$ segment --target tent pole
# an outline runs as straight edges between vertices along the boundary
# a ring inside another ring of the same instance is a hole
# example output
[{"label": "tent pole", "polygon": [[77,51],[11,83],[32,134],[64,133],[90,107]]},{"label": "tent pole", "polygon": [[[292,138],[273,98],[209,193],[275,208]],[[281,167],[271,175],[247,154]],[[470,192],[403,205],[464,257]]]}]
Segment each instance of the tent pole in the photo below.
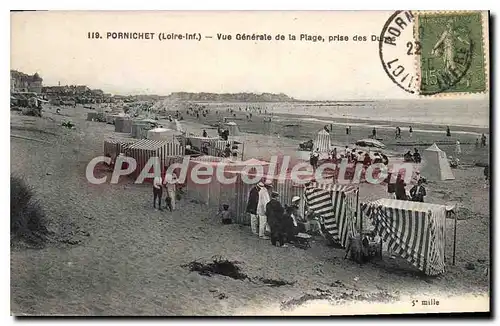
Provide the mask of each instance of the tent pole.
[{"label": "tent pole", "polygon": [[361,237],[363,228],[362,221],[361,213],[362,212],[358,211],[359,203],[359,194],[360,188],[358,187],[357,195],[356,200],[356,216],[359,222],[359,232]]},{"label": "tent pole", "polygon": [[457,224],[457,215],[454,211],[455,218],[454,225],[454,232],[453,249],[453,257],[452,264],[455,265],[456,249],[456,242]]}]

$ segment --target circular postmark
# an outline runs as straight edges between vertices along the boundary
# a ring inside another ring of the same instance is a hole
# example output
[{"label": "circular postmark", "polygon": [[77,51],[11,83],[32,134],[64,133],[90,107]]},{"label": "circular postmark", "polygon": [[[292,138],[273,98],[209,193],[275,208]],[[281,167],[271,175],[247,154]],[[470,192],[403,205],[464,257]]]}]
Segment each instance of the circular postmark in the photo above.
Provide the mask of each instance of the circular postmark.
[{"label": "circular postmark", "polygon": [[451,16],[439,15],[419,16],[418,29],[415,24],[416,18],[412,11],[396,11],[386,22],[381,32],[379,40],[379,54],[382,65],[389,78],[400,88],[411,94],[430,95],[444,92],[451,89],[460,82],[470,66],[473,42],[472,42],[466,27],[457,25]]}]

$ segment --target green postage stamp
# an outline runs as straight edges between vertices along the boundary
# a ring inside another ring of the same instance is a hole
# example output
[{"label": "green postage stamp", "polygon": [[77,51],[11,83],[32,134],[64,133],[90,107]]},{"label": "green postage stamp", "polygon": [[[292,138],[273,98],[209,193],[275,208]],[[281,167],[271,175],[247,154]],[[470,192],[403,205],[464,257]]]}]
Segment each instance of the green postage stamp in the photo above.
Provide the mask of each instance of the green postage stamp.
[{"label": "green postage stamp", "polygon": [[428,13],[417,12],[416,18],[417,24],[416,37],[421,46],[419,67],[420,71],[420,95],[431,95],[441,93],[472,93],[483,92],[487,90],[486,53],[483,38],[483,18],[481,12],[458,12]]}]

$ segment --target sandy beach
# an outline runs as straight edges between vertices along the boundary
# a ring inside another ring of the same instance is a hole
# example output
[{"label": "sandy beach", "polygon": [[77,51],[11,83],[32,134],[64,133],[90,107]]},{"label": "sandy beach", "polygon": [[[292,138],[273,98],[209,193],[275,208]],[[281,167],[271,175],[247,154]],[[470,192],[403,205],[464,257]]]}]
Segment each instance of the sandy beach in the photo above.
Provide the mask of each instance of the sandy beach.
[{"label": "sandy beach", "polygon": [[[74,245],[50,243],[43,249],[29,249],[14,243],[11,247],[11,310],[13,314],[94,315],[207,315],[266,314],[271,309],[273,314],[292,314],[312,300],[327,300],[320,307],[326,311],[345,303],[391,302],[411,313],[411,299],[438,298],[449,304],[464,296],[473,296],[482,300],[489,299],[490,235],[489,189],[484,188],[483,169],[473,164],[488,161],[489,148],[475,148],[474,142],[487,128],[452,127],[452,137],[446,137],[444,132],[428,132],[440,128],[423,124],[415,125],[412,139],[403,131],[403,140],[394,141],[394,123],[378,122],[378,135],[393,153],[402,153],[415,147],[423,150],[434,142],[450,142],[439,147],[452,156],[456,139],[462,143],[462,168],[454,169],[456,180],[429,184],[426,201],[440,204],[459,202],[460,208],[457,235],[456,266],[451,265],[453,230],[453,220],[448,219],[446,225],[446,273],[437,277],[424,277],[409,269],[402,260],[385,257],[383,261],[359,265],[344,258],[345,250],[328,247],[325,240],[317,238],[308,251],[293,247],[278,248],[251,235],[250,227],[237,225],[222,225],[215,218],[216,211],[182,197],[180,209],[171,213],[153,210],[150,185],[137,185],[129,178],[121,178],[119,184],[92,185],[85,179],[85,168],[91,159],[102,154],[103,140],[114,133],[114,126],[86,120],[88,110],[80,106],[62,109],[60,114],[55,114],[55,108],[47,106],[43,118],[22,116],[16,112],[11,112],[11,135],[33,138],[39,141],[11,137],[11,171],[21,175],[33,186],[49,220],[49,228],[56,233],[80,241]],[[325,124],[322,117],[274,114],[272,127],[267,126],[263,116],[255,115],[251,121],[246,121],[244,112],[237,111],[230,119],[239,124],[245,144],[244,158],[268,159],[272,155],[292,155],[299,158],[298,144],[312,138]],[[233,279],[218,275],[210,277],[200,275],[181,266],[195,260],[207,262],[216,256],[241,262],[242,271],[255,281]],[[367,137],[373,126],[362,120],[333,120],[332,138],[337,146]],[[213,111],[207,117],[197,118],[184,114],[183,124],[188,131],[200,134],[204,128],[211,136],[216,134],[213,124],[220,119]],[[366,184],[360,189],[360,201],[375,200],[386,196],[386,187]],[[258,278],[281,279],[295,284],[275,287],[258,282]],[[61,121],[75,122],[75,129],[61,128]],[[352,124],[352,134],[346,139],[344,123]],[[474,270],[466,268],[466,264],[473,264]],[[102,176],[111,172],[98,171]]]}]

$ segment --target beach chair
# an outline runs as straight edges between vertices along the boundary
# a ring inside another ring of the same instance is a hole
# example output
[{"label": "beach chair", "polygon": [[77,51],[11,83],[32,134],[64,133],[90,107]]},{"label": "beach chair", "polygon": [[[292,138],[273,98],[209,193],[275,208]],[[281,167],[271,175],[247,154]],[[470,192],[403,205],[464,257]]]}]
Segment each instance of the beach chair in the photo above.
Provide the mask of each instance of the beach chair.
[{"label": "beach chair", "polygon": [[302,249],[306,249],[311,248],[310,241],[311,237],[312,236],[306,233],[298,233],[295,237],[296,242],[295,245],[296,246]]}]

